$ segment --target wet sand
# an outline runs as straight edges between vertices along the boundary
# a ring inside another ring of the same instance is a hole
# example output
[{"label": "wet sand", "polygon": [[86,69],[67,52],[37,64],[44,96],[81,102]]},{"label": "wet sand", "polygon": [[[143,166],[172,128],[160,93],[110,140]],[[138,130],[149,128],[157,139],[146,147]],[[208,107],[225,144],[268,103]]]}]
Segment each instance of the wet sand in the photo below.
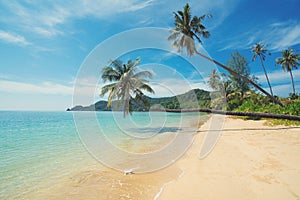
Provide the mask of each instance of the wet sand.
[{"label": "wet sand", "polygon": [[182,172],[174,165],[164,169],[153,173],[137,174],[133,174],[125,175],[118,171],[108,169],[104,171],[99,169],[89,170],[71,176],[58,184],[51,187],[40,190],[30,197],[30,199],[38,199],[61,200],[69,199],[80,200],[84,200],[88,199],[95,200],[138,199],[155,199],[163,184],[171,181],[176,177],[180,176]]}]

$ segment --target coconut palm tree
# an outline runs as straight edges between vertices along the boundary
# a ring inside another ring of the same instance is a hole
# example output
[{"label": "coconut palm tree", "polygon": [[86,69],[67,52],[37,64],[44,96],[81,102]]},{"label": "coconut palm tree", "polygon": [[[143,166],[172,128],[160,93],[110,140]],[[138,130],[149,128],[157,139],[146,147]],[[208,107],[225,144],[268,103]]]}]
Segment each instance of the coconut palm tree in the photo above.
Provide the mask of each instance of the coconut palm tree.
[{"label": "coconut palm tree", "polygon": [[212,89],[216,90],[220,90],[222,86],[222,82],[221,78],[216,69],[213,69],[212,74],[209,75],[209,78],[208,83]]},{"label": "coconut palm tree", "polygon": [[269,55],[271,55],[271,53],[267,50],[265,45],[262,43],[260,42],[253,46],[253,49],[252,47],[251,51],[254,55],[252,59],[252,61],[255,61],[258,55],[259,59],[260,57],[261,64],[265,74],[266,78],[267,81],[270,89],[271,95],[274,96],[273,93],[271,85],[265,68],[263,61],[265,61],[266,54]]},{"label": "coconut palm tree", "polygon": [[252,85],[260,91],[266,95],[275,102],[282,105],[279,101],[266,91],[257,84],[251,80],[250,80],[220,63],[197,51],[195,44],[195,38],[199,43],[203,43],[202,42],[200,37],[207,38],[210,36],[210,33],[202,23],[205,18],[210,18],[211,16],[210,14],[206,14],[199,17],[195,16],[191,17],[191,10],[188,2],[184,7],[183,11],[174,12],[175,22],[175,27],[169,32],[171,33],[167,40],[173,40],[173,46],[177,48],[178,52],[181,52],[185,48],[189,56],[196,54],[210,61],[229,72],[232,75],[242,79]]},{"label": "coconut palm tree", "polygon": [[104,82],[109,81],[114,83],[106,85],[101,88],[101,92],[100,96],[104,96],[105,94],[109,93],[107,107],[111,106],[112,101],[115,99],[119,100],[123,108],[124,117],[132,111],[132,106],[133,102],[140,107],[142,102],[145,107],[145,101],[143,98],[143,90],[152,93],[154,93],[153,89],[147,84],[148,82],[147,78],[152,78],[152,73],[148,71],[137,71],[137,66],[141,60],[138,57],[133,63],[130,59],[125,65],[119,60],[115,60],[111,62],[109,66],[104,67],[102,73],[102,78]]},{"label": "coconut palm tree", "polygon": [[290,48],[288,49],[283,51],[282,53],[282,57],[276,58],[276,65],[281,65],[282,69],[285,71],[289,72],[291,77],[292,84],[293,90],[293,94],[295,94],[295,90],[294,81],[292,70],[294,67],[294,69],[298,69],[299,64],[300,54],[296,54],[292,48]]}]

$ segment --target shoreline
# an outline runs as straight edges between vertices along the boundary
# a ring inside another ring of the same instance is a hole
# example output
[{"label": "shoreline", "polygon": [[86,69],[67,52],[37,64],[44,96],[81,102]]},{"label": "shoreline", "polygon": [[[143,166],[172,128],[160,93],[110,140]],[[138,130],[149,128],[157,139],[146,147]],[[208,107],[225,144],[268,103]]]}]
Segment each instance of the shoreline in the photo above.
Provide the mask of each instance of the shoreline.
[{"label": "shoreline", "polygon": [[264,197],[264,199],[274,199],[278,196],[282,199],[297,199],[300,195],[300,157],[298,153],[300,149],[300,135],[298,134],[300,127],[294,128],[281,126],[269,127],[264,125],[265,121],[256,121],[231,118],[226,116],[222,134],[214,148],[204,160],[199,158],[201,148],[212,119],[211,117],[197,128],[193,141],[189,149],[173,164],[160,170],[149,173],[124,175],[120,172],[110,169],[100,169],[96,166],[73,174],[57,184],[39,191],[29,198],[32,199],[93,199],[142,199],[167,200],[172,199],[176,200],[187,199],[258,199]]},{"label": "shoreline", "polygon": [[300,159],[300,142],[299,127],[289,127],[279,126],[269,127],[264,125],[265,120],[257,121],[237,119],[226,117],[223,131],[215,147],[207,157],[201,160],[199,158],[199,152],[211,119],[201,126],[195,137],[192,147],[187,151],[185,156],[177,161],[176,164],[183,172],[183,176],[172,181],[172,183],[164,185],[157,200],[165,200],[172,199],[176,200],[187,199],[258,199],[300,199]]},{"label": "shoreline", "polygon": [[[95,165],[79,171],[73,171],[66,177],[58,181],[54,184],[46,188],[43,188],[27,195],[25,199],[51,199],[55,200],[72,199],[138,199],[154,199],[159,197],[158,193],[164,185],[182,176],[182,172],[175,164],[171,164],[157,171],[145,173],[139,173],[124,175],[124,172],[117,171],[101,164],[96,161]],[[130,152],[139,153],[150,152],[158,146],[156,145],[164,146],[168,140],[172,141],[174,137],[174,133],[172,130],[169,132],[164,132],[164,134],[158,134],[151,142],[157,146],[147,145],[136,145],[134,141],[125,141],[125,143],[118,143],[122,149],[125,149]],[[195,133],[199,127],[198,121],[195,120],[195,116],[207,121],[207,117],[205,116],[197,115],[185,118],[184,122],[180,122],[180,126],[189,130],[192,126]],[[185,156],[183,154],[179,159]],[[181,134],[185,134],[184,130]]]}]

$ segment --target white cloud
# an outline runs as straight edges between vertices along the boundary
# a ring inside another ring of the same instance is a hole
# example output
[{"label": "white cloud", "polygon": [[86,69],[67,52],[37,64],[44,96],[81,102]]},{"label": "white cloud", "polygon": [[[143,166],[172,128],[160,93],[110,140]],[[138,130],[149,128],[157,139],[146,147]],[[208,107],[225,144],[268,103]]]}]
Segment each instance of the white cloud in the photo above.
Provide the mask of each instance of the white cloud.
[{"label": "white cloud", "polygon": [[[207,13],[214,15],[213,16],[213,23],[211,27],[209,27],[209,30],[212,30],[216,28],[221,25],[226,18],[233,12],[239,1],[235,0],[220,0],[216,1],[206,0],[202,0],[200,4],[199,1],[195,1],[195,2],[190,5],[192,5],[194,10],[196,10],[192,13],[195,15],[201,15],[196,13],[208,14]],[[182,1],[179,2],[182,4]],[[211,20],[206,20],[209,21]]]},{"label": "white cloud", "polygon": [[[289,84],[280,85],[274,86],[272,87],[274,94],[281,97],[285,97],[290,96],[288,95],[294,91],[292,91],[292,87],[291,83]],[[300,92],[300,85],[295,85],[296,94]],[[265,90],[268,90],[268,88],[265,88]]]},{"label": "white cloud", "polygon": [[24,28],[28,31],[32,31],[42,36],[50,37],[56,35],[63,34],[63,32],[59,26],[64,24],[72,19],[76,19],[88,17],[102,18],[109,17],[116,14],[121,13],[131,12],[143,9],[153,4],[152,0],[145,1],[137,0],[117,0],[113,1],[109,0],[69,0],[58,3],[56,2],[45,2],[31,1],[24,4],[17,2],[8,2],[4,5],[8,7],[12,15],[7,16],[7,18],[3,17],[1,21],[5,23],[7,22],[12,23],[16,26],[21,26],[19,27]]},{"label": "white cloud", "polygon": [[[201,3],[199,3],[199,0],[190,0],[188,2],[191,7],[192,11],[192,15],[199,16],[205,14],[212,14],[213,18],[212,19],[208,19],[203,22],[210,31],[216,28],[221,25],[226,18],[231,14],[236,7],[239,1],[235,0],[220,0],[216,1],[206,0],[201,0]],[[180,0],[170,0],[168,1],[157,1],[152,4],[155,4],[155,8],[150,10],[146,15],[151,16],[155,25],[166,26],[170,26],[170,21],[172,25],[174,17],[172,13],[179,10],[182,10],[187,2]]]},{"label": "white cloud", "polygon": [[[135,12],[143,10],[143,12],[136,13],[137,24],[149,25],[153,23],[161,25],[165,25],[169,24],[169,20],[173,20],[172,12],[182,8],[186,4],[179,0],[169,1],[146,0],[148,1],[138,0],[67,0],[58,2],[52,1],[28,1],[25,3],[14,1],[7,2],[3,5],[7,7],[10,12],[7,16],[0,19],[4,23],[12,24],[21,28],[24,28],[28,31],[32,31],[42,36],[49,37],[62,34],[66,31],[65,26],[63,32],[61,26],[74,19],[81,19],[87,17],[92,17],[100,19],[104,18],[108,19],[117,14],[124,13]],[[192,8],[192,15],[200,15],[205,13],[209,13],[213,14],[213,24],[209,22],[212,20],[206,20],[210,30],[218,26],[232,13],[238,2],[237,0],[222,0],[216,1],[204,0],[200,3],[194,0],[189,2]]]},{"label": "white cloud", "polygon": [[[289,95],[289,93],[292,93],[292,87],[290,73],[282,71],[283,70],[275,70],[275,71],[268,73],[268,75],[274,94],[278,96],[282,96],[285,97]],[[296,92],[300,92],[300,82],[297,80],[300,80],[300,70],[293,70],[293,75],[295,83],[295,86]],[[266,91],[270,91],[269,90],[265,76],[265,74],[263,73],[258,73],[254,75],[259,78],[259,83],[264,87]]]},{"label": "white cloud", "polygon": [[54,36],[59,34],[63,34],[62,32],[52,28],[53,29],[46,29],[39,27],[34,27],[32,30],[40,35],[48,37]]},{"label": "white cloud", "polygon": [[270,41],[270,50],[279,50],[279,51],[283,49],[300,43],[300,23],[290,22],[285,22],[287,23],[275,24],[274,24],[269,27],[272,27],[272,32],[271,30],[270,35],[267,36],[266,41]]},{"label": "white cloud", "polygon": [[294,21],[290,20],[285,22],[278,22],[262,27],[256,27],[251,30],[248,30],[246,33],[235,36],[227,41],[227,45],[221,50],[236,49],[250,49],[252,45],[256,42],[262,41],[268,45],[268,49],[275,52],[281,51],[286,48],[299,44],[300,44],[300,21]]},{"label": "white cloud", "polygon": [[[9,80],[0,80],[0,92],[4,92],[18,94],[37,94],[60,95],[72,95],[77,96],[81,98],[83,96],[92,97],[94,98],[99,97],[100,89],[101,86],[103,86],[103,83],[98,84],[94,84],[95,82],[92,83],[90,80],[86,79],[87,80],[84,79],[80,80],[75,80],[71,82],[67,85],[51,82],[44,82],[35,84],[15,81]],[[0,78],[4,79],[9,78],[9,77],[0,74]]]},{"label": "white cloud", "polygon": [[7,80],[0,80],[0,91],[4,92],[13,93],[17,93],[36,94],[45,94],[64,95],[69,95],[73,94],[73,87],[59,84],[56,83],[46,82],[39,84],[32,84],[28,83],[11,81]]},{"label": "white cloud", "polygon": [[15,78],[15,76],[6,74],[0,73],[0,79],[5,79],[6,80]]},{"label": "white cloud", "polygon": [[[274,70],[276,71],[269,72],[268,75],[269,79],[271,83],[271,85],[276,85],[286,83],[290,83],[291,81],[290,73],[286,72],[285,72],[282,70]],[[258,73],[254,75],[259,78],[259,82],[263,84],[267,84],[266,78],[264,73],[260,72],[262,73]],[[299,81],[300,79],[300,70],[293,70],[293,76],[296,83],[298,79]]]},{"label": "white cloud", "polygon": [[0,40],[2,40],[9,43],[12,43],[20,45],[26,45],[30,44],[24,37],[14,33],[6,32],[2,30],[0,30]]}]

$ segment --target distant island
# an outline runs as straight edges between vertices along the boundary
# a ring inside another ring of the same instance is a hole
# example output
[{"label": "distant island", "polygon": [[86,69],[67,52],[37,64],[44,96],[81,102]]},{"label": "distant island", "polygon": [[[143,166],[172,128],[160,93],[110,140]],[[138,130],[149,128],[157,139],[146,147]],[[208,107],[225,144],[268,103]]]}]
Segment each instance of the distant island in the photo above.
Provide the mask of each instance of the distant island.
[{"label": "distant island", "polygon": [[[133,104],[133,106],[132,110],[135,111],[149,111],[149,108],[161,105],[163,107],[169,109],[192,108],[209,108],[211,100],[210,93],[210,92],[200,89],[194,89],[182,94],[170,97],[166,97],[154,98],[146,96],[144,96],[144,98],[149,105],[146,107],[142,107],[135,104]],[[68,108],[67,111],[111,111],[111,107],[107,107],[107,101],[101,100],[93,104],[92,104],[88,106],[77,105],[72,108]],[[198,103],[194,101],[197,99]]]}]

